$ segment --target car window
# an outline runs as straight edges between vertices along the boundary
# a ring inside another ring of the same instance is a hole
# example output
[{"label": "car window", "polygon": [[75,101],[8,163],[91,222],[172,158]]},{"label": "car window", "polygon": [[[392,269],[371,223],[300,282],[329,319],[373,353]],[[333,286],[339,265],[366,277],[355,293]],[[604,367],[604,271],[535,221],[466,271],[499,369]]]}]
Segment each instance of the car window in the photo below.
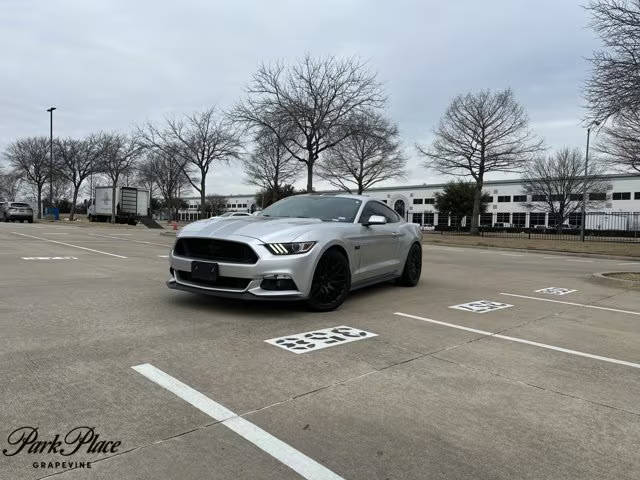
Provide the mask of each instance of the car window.
[{"label": "car window", "polygon": [[30,205],[25,203],[19,203],[15,202],[11,204],[11,207],[26,208],[30,208]]},{"label": "car window", "polygon": [[387,223],[395,223],[399,221],[399,216],[392,210],[388,207],[381,203],[376,201],[369,201],[365,206],[361,215],[360,220],[361,223],[367,221],[371,215],[376,215],[385,216]]},{"label": "car window", "polygon": [[362,203],[359,199],[343,197],[325,196],[300,195],[285,198],[271,205],[261,212],[260,216],[271,217],[304,218],[315,218],[325,221],[351,223],[353,222]]}]

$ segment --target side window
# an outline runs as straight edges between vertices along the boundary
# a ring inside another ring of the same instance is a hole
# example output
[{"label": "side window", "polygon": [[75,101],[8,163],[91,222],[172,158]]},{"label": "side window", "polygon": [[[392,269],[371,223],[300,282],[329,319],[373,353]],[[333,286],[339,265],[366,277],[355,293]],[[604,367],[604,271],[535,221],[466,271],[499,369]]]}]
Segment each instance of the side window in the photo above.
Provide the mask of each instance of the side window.
[{"label": "side window", "polygon": [[375,215],[385,216],[387,223],[395,223],[399,221],[399,216],[392,210],[383,204],[376,201],[369,201],[365,206],[361,215],[360,220],[361,223],[367,220],[370,216]]}]

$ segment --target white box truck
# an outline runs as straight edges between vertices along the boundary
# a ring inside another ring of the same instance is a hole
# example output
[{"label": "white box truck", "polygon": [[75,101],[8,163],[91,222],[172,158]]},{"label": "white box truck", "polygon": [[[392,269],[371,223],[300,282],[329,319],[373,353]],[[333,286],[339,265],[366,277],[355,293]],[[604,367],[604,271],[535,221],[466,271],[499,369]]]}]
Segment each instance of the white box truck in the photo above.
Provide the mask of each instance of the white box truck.
[{"label": "white box truck", "polygon": [[[135,225],[140,218],[149,215],[149,190],[133,187],[116,187],[115,192],[115,201],[116,223],[126,223]],[[95,188],[95,194],[88,208],[87,215],[90,221],[110,221],[114,202],[113,195],[113,188],[110,186],[99,186]]]}]

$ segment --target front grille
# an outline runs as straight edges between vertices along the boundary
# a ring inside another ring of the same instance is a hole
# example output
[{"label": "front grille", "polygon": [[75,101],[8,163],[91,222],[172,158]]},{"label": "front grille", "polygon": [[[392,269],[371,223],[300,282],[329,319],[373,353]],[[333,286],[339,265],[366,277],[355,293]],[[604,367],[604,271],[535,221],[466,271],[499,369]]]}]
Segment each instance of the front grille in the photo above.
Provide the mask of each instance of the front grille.
[{"label": "front grille", "polygon": [[252,279],[242,278],[218,276],[215,281],[210,281],[198,279],[196,280],[192,280],[191,272],[181,271],[176,271],[179,280],[191,283],[195,285],[199,285],[213,288],[239,290],[245,290]]},{"label": "front grille", "polygon": [[180,238],[177,242],[174,248],[174,254],[181,256],[185,256],[189,258],[217,261],[231,263],[256,264],[258,257],[251,247],[244,243],[224,240],[201,238]]}]

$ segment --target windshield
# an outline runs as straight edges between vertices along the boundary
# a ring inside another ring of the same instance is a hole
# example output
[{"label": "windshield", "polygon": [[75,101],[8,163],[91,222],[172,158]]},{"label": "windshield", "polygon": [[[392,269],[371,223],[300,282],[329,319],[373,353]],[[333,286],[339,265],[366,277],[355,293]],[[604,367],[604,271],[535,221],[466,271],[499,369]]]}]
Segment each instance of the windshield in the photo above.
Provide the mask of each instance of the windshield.
[{"label": "windshield", "polygon": [[30,208],[30,205],[25,203],[11,203],[11,207],[29,208]]},{"label": "windshield", "polygon": [[358,199],[339,197],[301,195],[297,196],[288,197],[277,202],[263,210],[260,216],[271,217],[310,218],[317,218],[323,221],[345,222],[352,223],[356,216],[362,202]]}]

